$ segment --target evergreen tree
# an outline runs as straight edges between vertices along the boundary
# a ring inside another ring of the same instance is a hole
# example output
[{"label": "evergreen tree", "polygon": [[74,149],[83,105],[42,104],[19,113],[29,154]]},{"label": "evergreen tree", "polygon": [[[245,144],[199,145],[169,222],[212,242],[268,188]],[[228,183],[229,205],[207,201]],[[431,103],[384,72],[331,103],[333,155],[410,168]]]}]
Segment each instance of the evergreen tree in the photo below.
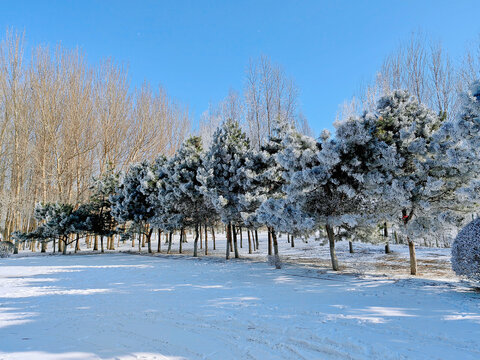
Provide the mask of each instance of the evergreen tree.
[{"label": "evergreen tree", "polygon": [[[254,173],[250,171],[246,171],[245,167],[251,166],[252,158],[249,141],[237,122],[231,120],[227,120],[215,131],[212,141],[211,147],[205,155],[204,166],[199,169],[198,174],[198,179],[201,184],[200,190],[212,204],[219,214],[222,222],[227,225],[227,240],[226,257],[228,260],[230,250],[229,245],[229,241],[232,237],[232,225],[243,223],[242,212],[249,211],[250,199],[244,196],[244,191],[252,180]],[[235,233],[233,233],[233,244],[236,258],[239,257]]]}]

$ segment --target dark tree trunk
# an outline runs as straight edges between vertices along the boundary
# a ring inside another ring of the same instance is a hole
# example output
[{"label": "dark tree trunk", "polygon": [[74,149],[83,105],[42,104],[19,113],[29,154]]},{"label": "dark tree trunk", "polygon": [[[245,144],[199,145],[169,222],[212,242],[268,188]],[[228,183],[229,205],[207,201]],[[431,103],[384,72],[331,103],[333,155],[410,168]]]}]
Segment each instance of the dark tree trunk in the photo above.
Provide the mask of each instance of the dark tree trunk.
[{"label": "dark tree trunk", "polygon": [[230,257],[230,251],[231,233],[231,223],[229,222],[227,226],[226,233],[226,259],[228,260]]},{"label": "dark tree trunk", "polygon": [[203,238],[202,227],[200,224],[199,228],[200,244],[200,249],[203,249]]},{"label": "dark tree trunk", "polygon": [[242,231],[242,227],[239,227],[240,241],[240,248],[243,248],[243,238]]},{"label": "dark tree trunk", "polygon": [[280,269],[281,268],[280,257],[279,258],[278,244],[276,232],[274,228],[272,226],[271,231],[271,235],[273,244],[274,256],[274,264],[276,269]]},{"label": "dark tree trunk", "polygon": [[353,246],[353,245],[352,241],[349,241],[349,251],[350,253],[354,253]]},{"label": "dark tree trunk", "polygon": [[101,253],[104,253],[104,244],[103,235],[100,236],[101,248]]},{"label": "dark tree trunk", "polygon": [[330,225],[326,225],[326,229],[328,237],[332,266],[333,271],[338,271],[338,261],[335,250],[335,243],[334,232],[333,228]]},{"label": "dark tree trunk", "polygon": [[148,244],[148,253],[153,253],[151,245],[151,238],[153,231],[153,229],[149,229],[146,235],[147,240]]},{"label": "dark tree trunk", "polygon": [[252,244],[250,230],[247,230],[248,242],[248,248],[249,254],[252,254]]},{"label": "dark tree trunk", "polygon": [[213,225],[211,229],[212,233],[213,246],[213,250],[216,250],[215,232]]},{"label": "dark tree trunk", "polygon": [[256,250],[260,249],[259,248],[259,244],[258,231],[259,230],[255,229],[255,234]]},{"label": "dark tree trunk", "polygon": [[[56,249],[56,240],[54,237],[53,242],[53,253],[55,253]],[[18,247],[17,249],[17,254],[18,252]]]},{"label": "dark tree trunk", "polygon": [[208,255],[208,227],[205,223],[204,227],[205,237],[205,255]]},{"label": "dark tree trunk", "polygon": [[198,257],[198,253],[197,252],[198,248],[199,232],[199,226],[200,225],[196,224],[195,229],[194,250],[194,254],[193,255],[194,257]]},{"label": "dark tree trunk", "polygon": [[98,251],[98,235],[95,235],[94,238],[94,244],[93,251]]},{"label": "dark tree trunk", "polygon": [[237,230],[235,226],[232,226],[233,230],[232,232],[233,234],[233,238],[234,252],[234,256],[235,258],[239,258],[238,246],[237,241]]},{"label": "dark tree trunk", "polygon": [[[19,240],[15,239],[14,244],[14,250],[13,254],[18,254],[18,241]],[[55,243],[54,246],[53,252],[55,252]]]},{"label": "dark tree trunk", "polygon": [[294,241],[294,237],[295,236],[291,235],[291,243],[290,241],[291,245],[292,249],[295,245]]},{"label": "dark tree trunk", "polygon": [[384,237],[386,242],[385,247],[385,253],[388,254],[391,252],[390,250],[388,238],[388,231],[387,222],[384,222]]},{"label": "dark tree trunk", "polygon": [[271,228],[269,227],[267,227],[268,233],[268,255],[271,256],[272,254],[272,239]]},{"label": "dark tree trunk", "polygon": [[183,239],[185,235],[184,229],[181,229],[180,234],[179,249],[179,253],[182,254],[183,240],[185,239]]},{"label": "dark tree trunk", "polygon": [[[44,253],[46,252],[47,245],[46,241],[42,241],[41,246],[41,252]],[[17,252],[18,254],[18,249]]]},{"label": "dark tree trunk", "polygon": [[170,254],[172,243],[173,232],[170,232],[169,235],[168,245],[167,254]]},{"label": "dark tree trunk", "polygon": [[76,234],[76,241],[74,254],[75,252],[76,254],[78,249],[79,251],[79,243],[80,235],[78,234]]}]

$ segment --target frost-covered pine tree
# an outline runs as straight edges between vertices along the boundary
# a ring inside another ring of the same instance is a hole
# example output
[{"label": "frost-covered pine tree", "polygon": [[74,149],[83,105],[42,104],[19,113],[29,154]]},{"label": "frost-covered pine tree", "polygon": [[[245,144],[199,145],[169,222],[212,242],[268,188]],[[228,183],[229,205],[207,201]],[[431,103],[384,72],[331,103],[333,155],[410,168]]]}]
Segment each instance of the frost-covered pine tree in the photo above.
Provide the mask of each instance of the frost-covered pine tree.
[{"label": "frost-covered pine tree", "polygon": [[194,227],[195,231],[194,248],[194,257],[197,257],[199,234],[199,228],[202,224],[206,224],[214,215],[215,211],[210,201],[206,200],[204,195],[200,190],[201,185],[197,177],[197,172],[202,166],[202,151],[201,138],[196,136],[192,136],[184,142],[172,159],[168,179],[166,185],[168,189],[170,207],[176,215],[174,227],[182,229],[189,227]]},{"label": "frost-covered pine tree", "polygon": [[[149,252],[151,252],[151,244],[150,242],[153,228],[149,226],[149,222],[154,214],[153,209],[148,202],[149,194],[146,190],[145,182],[151,172],[151,167],[147,161],[131,166],[121,180],[115,194],[109,198],[112,205],[112,214],[118,223],[130,225],[128,231],[146,236],[146,240],[149,247]],[[139,240],[139,251],[141,251],[141,243]],[[153,186],[150,191],[154,191]]]},{"label": "frost-covered pine tree", "polygon": [[[441,231],[449,224],[459,224],[462,219],[462,212],[468,211],[470,204],[461,200],[460,194],[467,198],[468,187],[478,172],[478,160],[471,158],[478,150],[478,132],[472,131],[472,123],[463,119],[447,122],[423,105],[405,91],[396,91],[380,99],[374,116],[376,124],[374,136],[387,145],[390,150],[396,154],[396,160],[386,167],[376,189],[380,202],[378,206],[379,211],[401,224],[408,241],[410,253],[411,274],[415,275],[417,271],[414,240],[434,231]],[[466,141],[467,133],[472,141]],[[473,149],[476,143],[477,149]]]},{"label": "frost-covered pine tree", "polygon": [[[211,202],[220,216],[222,222],[227,225],[227,238],[226,257],[228,260],[230,251],[229,245],[232,234],[232,225],[243,223],[242,213],[248,211],[249,201],[243,195],[245,188],[252,179],[253,173],[245,170],[245,168],[252,159],[249,141],[237,122],[232,120],[227,120],[215,131],[210,149],[206,152],[204,160],[204,166],[199,169],[198,174],[198,179],[201,184],[201,191]],[[233,244],[236,258],[239,257],[237,244],[235,235],[233,237]]]}]

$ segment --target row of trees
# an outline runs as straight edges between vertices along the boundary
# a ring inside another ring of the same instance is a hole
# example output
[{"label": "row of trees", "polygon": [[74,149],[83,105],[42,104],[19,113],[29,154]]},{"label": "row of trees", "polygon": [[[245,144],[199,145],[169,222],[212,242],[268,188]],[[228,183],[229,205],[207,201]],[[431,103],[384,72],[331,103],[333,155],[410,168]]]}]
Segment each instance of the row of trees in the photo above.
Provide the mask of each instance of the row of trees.
[{"label": "row of trees", "polygon": [[159,152],[169,156],[174,154],[190,130],[190,116],[187,109],[175,103],[161,87],[155,92],[148,83],[132,91],[129,83],[126,69],[109,59],[93,66],[88,64],[83,54],[77,50],[67,50],[60,45],[52,49],[45,46],[25,49],[24,35],[9,30],[0,45],[0,225],[3,239],[8,239],[13,229],[29,230],[36,225],[32,215],[36,202],[55,202],[79,204],[89,199],[92,176],[104,173],[109,163],[117,170],[121,170],[143,159],[153,159]]},{"label": "row of trees", "polygon": [[152,162],[147,161],[131,166],[119,180],[115,172],[110,171],[97,181],[91,201],[75,210],[70,205],[46,204],[37,206],[36,217],[43,224],[33,233],[16,234],[19,239],[35,238],[45,241],[49,238],[56,238],[66,243],[70,234],[97,234],[103,237],[118,233],[127,236],[140,233],[145,235],[151,252],[150,240],[154,228],[171,235],[174,230],[183,231],[188,228],[195,230],[194,253],[196,257],[200,226],[208,227],[220,222],[227,228],[226,258],[229,259],[232,245],[235,258],[239,256],[235,228],[242,227],[254,230],[264,226],[268,228],[276,266],[279,266],[277,235],[280,231],[298,237],[323,229],[328,237],[333,270],[338,270],[339,266],[335,251],[336,229],[341,228],[346,236],[352,236],[379,223],[390,222],[409,243],[412,274],[416,274],[415,240],[441,232],[452,226],[461,226],[466,215],[476,210],[478,198],[480,156],[480,83],[475,83],[471,90],[462,94],[462,115],[450,120],[431,110],[406,91],[398,90],[382,96],[374,110],[335,124],[336,132],[333,138],[326,130],[318,140],[301,133],[287,120],[273,119],[274,127],[266,140],[257,151],[236,120],[227,120],[214,132],[209,149],[203,150],[200,137],[189,137],[169,159],[162,154]]}]

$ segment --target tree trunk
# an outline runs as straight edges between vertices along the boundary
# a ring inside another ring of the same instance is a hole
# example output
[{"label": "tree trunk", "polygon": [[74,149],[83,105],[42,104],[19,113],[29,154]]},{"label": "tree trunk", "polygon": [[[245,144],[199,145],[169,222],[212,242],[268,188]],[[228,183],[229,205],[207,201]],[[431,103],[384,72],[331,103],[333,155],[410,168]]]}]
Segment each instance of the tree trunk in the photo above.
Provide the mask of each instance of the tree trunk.
[{"label": "tree trunk", "polygon": [[271,236],[273,244],[274,256],[274,264],[276,269],[281,269],[281,265],[279,256],[278,245],[277,237],[275,229],[272,226],[271,231]]},{"label": "tree trunk", "polygon": [[182,254],[183,243],[183,239],[185,235],[184,229],[181,229],[180,234],[179,249],[179,253]]},{"label": "tree trunk", "polygon": [[292,236],[291,234],[291,243],[290,241],[292,249],[294,246],[295,248],[294,238],[293,234]]},{"label": "tree trunk", "polygon": [[95,235],[94,240],[94,244],[93,251],[98,251],[98,235]]},{"label": "tree trunk", "polygon": [[385,253],[388,254],[390,253],[390,250],[388,238],[388,231],[387,222],[384,222],[384,237],[386,242],[385,247]]},{"label": "tree trunk", "polygon": [[199,238],[200,242],[200,249],[203,249],[203,236],[202,227],[203,226],[199,225],[199,232],[200,240]]},{"label": "tree trunk", "polygon": [[45,253],[47,248],[47,244],[46,241],[42,241],[41,246],[41,252],[44,253]]},{"label": "tree trunk", "polygon": [[240,241],[240,248],[243,248],[243,240],[242,229],[243,228],[239,227]]},{"label": "tree trunk", "polygon": [[65,255],[67,254],[67,241],[68,237],[64,236],[62,240],[63,242],[63,249],[62,254]]},{"label": "tree trunk", "polygon": [[272,254],[272,241],[271,228],[269,227],[267,227],[268,233],[268,255],[271,256]]},{"label": "tree trunk", "polygon": [[213,250],[216,250],[215,232],[213,225],[211,229],[212,233],[213,246]]},{"label": "tree trunk", "polygon": [[260,249],[259,248],[259,244],[258,231],[259,230],[255,229],[255,236],[256,246],[256,250]]},{"label": "tree trunk", "polygon": [[387,254],[391,253],[389,245],[389,242],[386,242],[385,247],[385,254]]},{"label": "tree trunk", "polygon": [[251,239],[250,230],[247,230],[248,240],[249,255],[250,254],[252,254],[252,243]]},{"label": "tree trunk", "polygon": [[147,239],[146,239],[148,243],[148,253],[152,254],[153,253],[151,245],[151,238],[153,231],[152,227],[151,229],[148,230],[147,235],[146,234]]},{"label": "tree trunk", "polygon": [[157,252],[160,253],[161,253],[161,236],[162,232],[159,228],[158,230],[158,239]]},{"label": "tree trunk", "polygon": [[236,258],[239,258],[239,255],[237,241],[237,228],[235,226],[231,226],[233,227],[233,232],[232,230],[233,236],[234,253],[234,257]]},{"label": "tree trunk", "polygon": [[353,245],[352,241],[349,241],[349,251],[350,253],[354,253],[353,246]]},{"label": "tree trunk", "polygon": [[411,275],[416,275],[417,273],[417,264],[415,250],[415,246],[414,242],[407,238],[408,242],[410,257],[410,265]]},{"label": "tree trunk", "polygon": [[[14,244],[14,252],[12,253],[17,254],[18,254],[18,241],[19,240],[15,239]],[[55,251],[55,245],[54,247],[54,253]]]},{"label": "tree trunk", "polygon": [[169,234],[169,238],[168,245],[167,254],[170,254],[172,243],[173,232],[171,231]]},{"label": "tree trunk", "polygon": [[226,233],[226,259],[228,260],[230,257],[230,251],[231,233],[231,223],[229,222],[227,226]]},{"label": "tree trunk", "polygon": [[[53,253],[55,253],[56,249],[56,240],[54,237],[53,242]],[[17,249],[17,254],[18,252],[18,247]]]},{"label": "tree trunk", "polygon": [[205,255],[208,255],[208,228],[206,224],[204,225],[205,239]]},{"label": "tree trunk", "polygon": [[197,252],[198,248],[199,232],[199,226],[200,225],[196,224],[195,229],[194,250],[194,254],[193,255],[194,257],[198,257],[198,253]]},{"label": "tree trunk", "polygon": [[328,237],[332,266],[333,271],[338,271],[338,261],[335,250],[335,241],[333,228],[329,225],[326,225],[326,229]]},{"label": "tree trunk", "polygon": [[101,253],[104,253],[104,242],[103,235],[100,236],[101,248]]},{"label": "tree trunk", "polygon": [[76,234],[76,238],[75,251],[74,251],[76,254],[79,249],[79,241],[80,237],[79,234]]}]

